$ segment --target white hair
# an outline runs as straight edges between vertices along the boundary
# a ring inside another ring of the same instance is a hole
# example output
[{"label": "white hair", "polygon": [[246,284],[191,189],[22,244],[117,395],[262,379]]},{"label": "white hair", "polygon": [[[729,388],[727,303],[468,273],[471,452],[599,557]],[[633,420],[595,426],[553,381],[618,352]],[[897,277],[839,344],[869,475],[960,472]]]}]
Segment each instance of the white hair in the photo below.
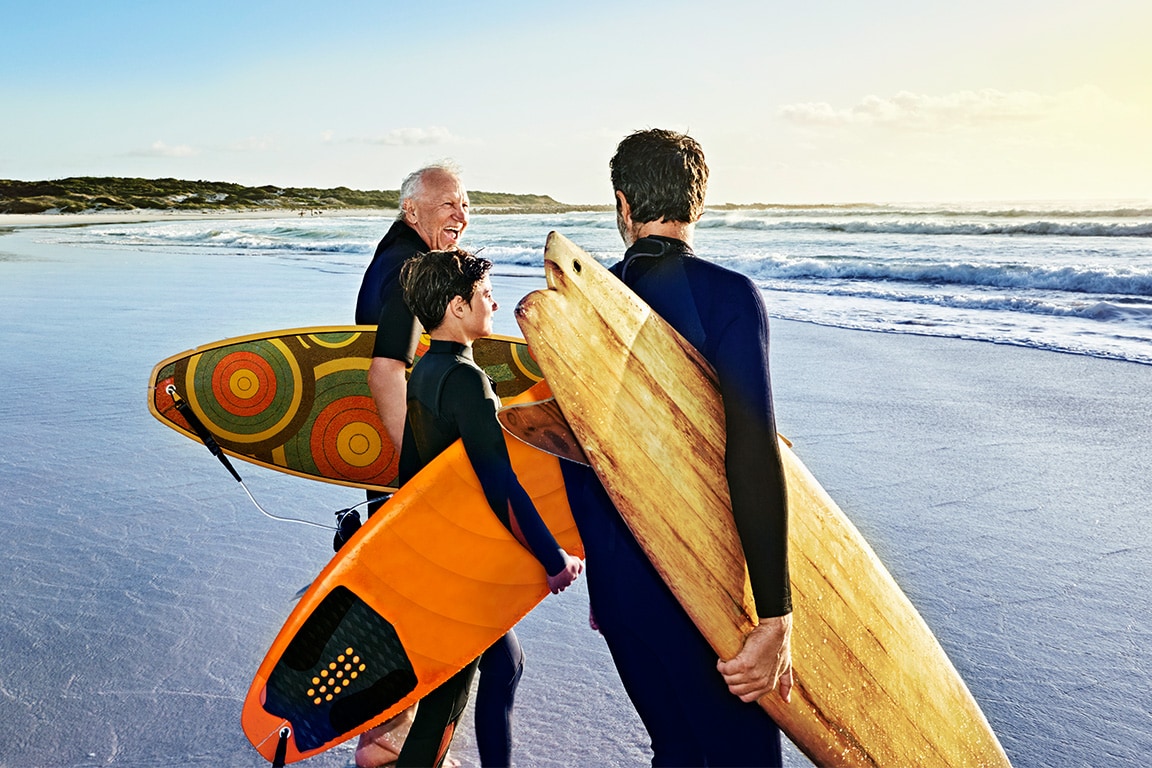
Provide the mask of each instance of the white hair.
[{"label": "white hair", "polygon": [[461,175],[461,167],[452,160],[442,160],[422,167],[406,176],[401,185],[400,190],[399,203],[400,211],[399,218],[404,219],[404,203],[409,199],[419,197],[423,191],[425,175],[433,171],[440,171],[451,175],[459,179]]}]

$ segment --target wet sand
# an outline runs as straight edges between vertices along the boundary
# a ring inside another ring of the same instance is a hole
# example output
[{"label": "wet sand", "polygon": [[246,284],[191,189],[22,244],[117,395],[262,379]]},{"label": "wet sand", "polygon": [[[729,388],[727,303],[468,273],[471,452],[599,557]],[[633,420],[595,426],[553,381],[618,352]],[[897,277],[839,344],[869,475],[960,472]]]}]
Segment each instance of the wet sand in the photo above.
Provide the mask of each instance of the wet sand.
[{"label": "wet sand", "polygon": [[[154,422],[144,405],[148,373],[159,359],[205,342],[259,330],[346,322],[359,277],[261,257],[201,257],[39,245],[32,229],[0,236],[0,577],[8,586],[0,613],[0,766],[264,766],[239,729],[239,706],[258,662],[289,609],[291,595],[320,569],[331,553],[328,533],[264,519],[222,467],[202,448]],[[1146,699],[1152,684],[1152,576],[1146,503],[1152,496],[1152,366],[955,340],[850,331],[782,321],[773,323],[773,375],[780,430],[872,544],[949,652],[1017,766],[1142,764],[1152,747]],[[547,600],[517,628],[529,657],[516,708],[516,764],[523,766],[632,766],[648,762],[647,738],[618,683],[602,640],[586,626],[587,599],[582,586]],[[360,499],[356,491],[292,478],[242,464],[239,470],[258,499],[271,511],[329,522],[334,511]],[[542,280],[496,276],[497,332],[516,333],[511,306]],[[454,748],[466,766],[477,765],[469,727],[462,728]],[[352,751],[344,746],[304,765],[345,766]],[[790,750],[789,765],[807,763]]]}]

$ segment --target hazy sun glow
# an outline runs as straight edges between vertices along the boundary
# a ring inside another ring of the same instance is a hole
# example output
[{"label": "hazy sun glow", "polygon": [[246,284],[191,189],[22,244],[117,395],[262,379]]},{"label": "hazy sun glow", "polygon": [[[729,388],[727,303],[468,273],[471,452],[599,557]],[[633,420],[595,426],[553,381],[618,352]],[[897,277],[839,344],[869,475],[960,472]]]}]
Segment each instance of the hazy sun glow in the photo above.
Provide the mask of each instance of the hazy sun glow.
[{"label": "hazy sun glow", "polygon": [[608,202],[606,163],[618,138],[637,128],[659,126],[689,131],[703,142],[713,170],[709,202],[806,202],[1152,198],[1152,89],[1147,85],[1152,66],[1152,5],[1144,0],[1103,0],[1098,3],[976,0],[963,4],[813,2],[800,7],[746,0],[706,5],[681,1],[546,5],[505,0],[484,4],[447,3],[424,7],[374,2],[344,2],[318,13],[312,4],[280,2],[142,8],[129,2],[26,4],[8,10],[0,36],[0,105],[0,177],[34,180],[76,175],[161,176],[267,184],[392,189],[411,168],[447,156],[465,166],[467,184],[478,190],[549,194],[565,202]]}]

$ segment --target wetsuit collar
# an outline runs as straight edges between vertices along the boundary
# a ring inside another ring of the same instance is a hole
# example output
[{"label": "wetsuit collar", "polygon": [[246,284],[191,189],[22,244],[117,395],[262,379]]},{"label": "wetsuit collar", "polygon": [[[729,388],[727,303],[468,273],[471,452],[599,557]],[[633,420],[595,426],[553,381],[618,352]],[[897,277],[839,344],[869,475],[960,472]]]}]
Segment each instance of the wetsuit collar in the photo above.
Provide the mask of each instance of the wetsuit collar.
[{"label": "wetsuit collar", "polygon": [[378,251],[391,247],[395,243],[402,240],[408,243],[422,253],[429,250],[428,246],[416,231],[402,219],[396,219],[386,233],[378,247]]},{"label": "wetsuit collar", "polygon": [[473,361],[473,349],[471,345],[466,345],[459,342],[447,340],[438,340],[431,340],[427,354],[442,354],[451,355],[468,359],[469,361]]},{"label": "wetsuit collar", "polygon": [[619,272],[621,279],[627,282],[626,277],[628,268],[635,259],[642,257],[660,257],[674,255],[691,257],[695,255],[690,245],[680,239],[657,235],[650,235],[636,241],[626,252],[623,259],[619,265]]},{"label": "wetsuit collar", "polygon": [[673,254],[679,254],[694,255],[691,246],[684,241],[674,238],[658,235],[650,235],[636,241],[626,252],[625,258],[634,255],[650,255],[659,256]]}]

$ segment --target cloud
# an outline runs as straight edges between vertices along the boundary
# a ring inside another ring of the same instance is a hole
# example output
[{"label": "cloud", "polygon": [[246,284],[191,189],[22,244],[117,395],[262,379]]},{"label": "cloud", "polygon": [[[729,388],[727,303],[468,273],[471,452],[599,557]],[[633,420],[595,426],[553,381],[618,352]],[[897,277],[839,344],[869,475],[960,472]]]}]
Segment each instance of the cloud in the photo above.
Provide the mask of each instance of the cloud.
[{"label": "cloud", "polygon": [[398,128],[379,136],[353,139],[354,142],[388,146],[414,146],[455,144],[470,143],[466,140],[452,135],[446,127],[438,126],[432,126],[427,128]]},{"label": "cloud", "polygon": [[176,158],[191,157],[196,155],[198,151],[187,145],[168,146],[165,142],[158,140],[148,147],[132,151],[128,153],[131,156],[144,157],[155,157]]},{"label": "cloud", "polygon": [[778,113],[785,121],[803,126],[882,126],[908,130],[937,130],[1025,123],[1065,118],[1085,109],[1097,109],[1105,105],[1109,98],[1097,88],[1085,87],[1051,96],[1047,96],[1028,91],[1005,92],[994,89],[964,91],[938,96],[902,91],[892,97],[866,96],[858,104],[844,108],[837,108],[825,102],[810,102],[780,106]]},{"label": "cloud", "polygon": [[264,137],[249,137],[232,142],[228,147],[229,150],[239,152],[263,152],[272,150],[276,148],[276,143],[272,139]]}]

